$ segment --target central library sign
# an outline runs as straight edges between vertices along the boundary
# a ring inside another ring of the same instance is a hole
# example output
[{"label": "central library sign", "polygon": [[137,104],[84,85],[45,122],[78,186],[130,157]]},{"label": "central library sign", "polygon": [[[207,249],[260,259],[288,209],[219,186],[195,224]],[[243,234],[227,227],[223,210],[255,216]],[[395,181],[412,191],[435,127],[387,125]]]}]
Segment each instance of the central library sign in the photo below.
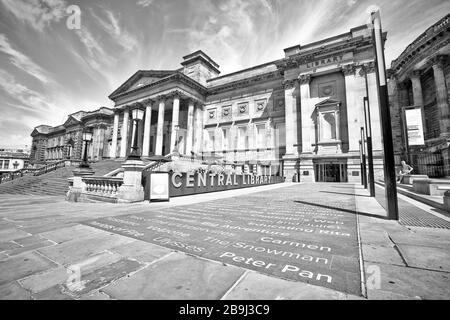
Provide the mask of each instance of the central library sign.
[{"label": "central library sign", "polygon": [[190,195],[213,192],[230,190],[250,187],[280,183],[284,182],[284,178],[279,176],[261,175],[251,175],[245,174],[241,175],[221,173],[212,173],[206,172],[202,173],[160,172],[151,172],[144,174],[145,186],[145,200],[166,200],[171,197]]}]

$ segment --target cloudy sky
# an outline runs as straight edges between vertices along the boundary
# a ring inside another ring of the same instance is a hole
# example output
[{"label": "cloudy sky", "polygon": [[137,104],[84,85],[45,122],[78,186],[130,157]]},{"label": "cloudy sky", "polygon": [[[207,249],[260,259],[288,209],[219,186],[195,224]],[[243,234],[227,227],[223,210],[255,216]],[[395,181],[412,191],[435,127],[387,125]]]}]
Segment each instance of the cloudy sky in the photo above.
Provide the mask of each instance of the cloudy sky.
[{"label": "cloudy sky", "polygon": [[[219,0],[0,0],[0,146],[20,146],[32,143],[29,135],[34,127],[41,124],[57,125],[62,123],[70,113],[80,110],[94,110],[101,106],[112,107],[112,102],[106,97],[138,69],[172,69],[180,67],[181,57],[200,48],[220,64],[222,74],[281,58],[284,48],[298,44],[303,44],[348,31],[353,27],[366,24],[368,15],[365,10],[372,4],[381,7],[384,29],[389,32],[386,52],[388,62],[398,56],[406,46],[428,27],[450,12],[450,1],[443,0]],[[67,28],[68,10],[69,5],[78,5],[81,10],[81,28],[77,30]]]}]

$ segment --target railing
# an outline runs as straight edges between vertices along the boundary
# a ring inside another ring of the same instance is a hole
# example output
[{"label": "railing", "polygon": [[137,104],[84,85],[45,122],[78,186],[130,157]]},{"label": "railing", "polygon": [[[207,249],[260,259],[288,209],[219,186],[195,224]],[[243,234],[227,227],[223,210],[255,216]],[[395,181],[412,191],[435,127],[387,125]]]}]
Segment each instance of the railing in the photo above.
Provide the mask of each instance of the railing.
[{"label": "railing", "polygon": [[118,190],[123,183],[123,178],[111,177],[94,177],[83,177],[82,180],[86,185],[85,192],[87,194],[100,196],[110,198],[116,198]]},{"label": "railing", "polygon": [[441,153],[433,154],[420,153],[418,154],[410,154],[411,164],[414,169],[413,174],[418,174],[427,175],[431,178],[445,177],[444,163],[442,155]]},{"label": "railing", "polygon": [[65,167],[66,161],[64,160],[56,162],[49,164],[48,164],[43,167],[36,169],[34,173],[34,176],[38,176],[49,172],[54,171],[60,168]]}]

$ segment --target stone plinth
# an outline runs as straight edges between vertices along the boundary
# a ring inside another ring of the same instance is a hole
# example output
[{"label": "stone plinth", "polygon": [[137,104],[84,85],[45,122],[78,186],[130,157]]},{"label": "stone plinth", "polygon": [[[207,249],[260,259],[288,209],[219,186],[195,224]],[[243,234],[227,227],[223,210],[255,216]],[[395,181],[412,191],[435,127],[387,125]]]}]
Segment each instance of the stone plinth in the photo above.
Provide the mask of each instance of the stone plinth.
[{"label": "stone plinth", "polygon": [[66,200],[70,202],[78,202],[78,200],[82,192],[85,191],[85,187],[86,187],[83,181],[82,182],[82,177],[95,175],[93,174],[96,173],[92,170],[93,169],[89,167],[87,168],[78,168],[74,170],[73,171],[74,177],[69,179],[69,182],[72,181],[72,185],[70,186],[66,196]]},{"label": "stone plinth", "polygon": [[117,198],[119,203],[124,203],[137,202],[144,201],[144,189],[142,186],[142,171],[145,165],[141,160],[128,160],[121,166],[124,170],[123,178],[123,182],[122,186],[118,189]]}]

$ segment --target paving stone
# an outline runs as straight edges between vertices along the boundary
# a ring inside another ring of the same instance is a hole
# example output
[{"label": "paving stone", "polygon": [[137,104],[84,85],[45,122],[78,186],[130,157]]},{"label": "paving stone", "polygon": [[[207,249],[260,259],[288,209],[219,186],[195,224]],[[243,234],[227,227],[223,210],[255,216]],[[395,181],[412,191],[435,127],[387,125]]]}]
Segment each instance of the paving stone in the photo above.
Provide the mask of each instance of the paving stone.
[{"label": "paving stone", "polygon": [[15,228],[10,228],[6,229],[0,230],[0,242],[5,242],[16,239],[30,236],[30,234],[22,230]]},{"label": "paving stone", "polygon": [[57,223],[50,223],[35,225],[37,226],[24,227],[23,230],[31,234],[38,234],[49,231],[59,229],[76,225],[76,223],[68,222],[69,223],[63,222],[59,222]]},{"label": "paving stone", "polygon": [[22,247],[18,244],[13,242],[2,242],[4,243],[0,243],[0,252],[7,251],[7,250],[11,250]]},{"label": "paving stone", "polygon": [[47,240],[42,240],[42,241],[38,243],[34,243],[23,247],[17,248],[6,252],[4,252],[10,256],[12,256],[20,254],[24,252],[33,251],[33,250],[54,245],[54,243]]},{"label": "paving stone", "polygon": [[393,241],[397,244],[432,247],[446,249],[450,248],[450,230],[446,230],[448,231],[447,236],[433,236],[419,233],[411,232],[405,232],[389,233],[389,235]]},{"label": "paving stone", "polygon": [[113,298],[118,299],[178,299],[182,300],[189,299],[201,300],[212,299],[220,299],[233,284],[243,273],[243,269],[232,266],[225,266],[221,264],[212,262],[181,254],[173,253],[173,254],[155,263],[127,278],[118,281],[101,290]]},{"label": "paving stone", "polygon": [[74,297],[72,297],[67,294],[63,293],[63,289],[61,285],[56,285],[38,293],[32,295],[33,299],[38,300],[74,300]]},{"label": "paving stone", "polygon": [[77,225],[72,226],[46,232],[41,233],[40,236],[58,243],[61,243],[76,239],[79,239],[87,237],[92,237],[98,235],[102,235],[106,233],[98,229],[82,225],[77,224]]},{"label": "paving stone", "polygon": [[80,284],[72,287],[65,284],[64,287],[74,295],[80,296],[102,287],[135,271],[139,269],[144,265],[136,261],[125,259],[116,262],[95,270],[85,275],[83,272]]},{"label": "paving stone", "polygon": [[[450,299],[450,291],[447,289],[450,288],[450,273],[441,272],[397,266],[381,264],[376,264],[380,269],[380,289],[384,291],[407,296],[412,297],[418,296],[428,300],[443,299],[447,300]],[[375,275],[373,274],[366,274],[366,282],[368,277]]]},{"label": "paving stone", "polygon": [[367,292],[368,300],[421,300],[420,297],[416,296],[412,297],[404,295],[386,291],[374,289],[368,289]]},{"label": "paving stone", "polygon": [[34,293],[38,293],[57,285],[66,282],[69,276],[69,271],[64,267],[60,266],[56,268],[43,273],[32,275],[24,279],[19,280],[19,283],[25,288],[33,292]]},{"label": "paving stone", "polygon": [[116,246],[132,242],[134,240],[126,237],[114,234],[103,233],[102,235],[98,235],[94,237],[84,238],[77,240],[73,240],[47,248],[40,249],[39,251],[52,260],[60,263],[66,265],[72,264],[85,259],[91,256]]},{"label": "paving stone", "polygon": [[388,246],[392,245],[392,241],[390,240],[388,235],[386,232],[374,231],[361,231],[360,234],[361,238],[361,242],[364,244],[373,245],[377,245]]},{"label": "paving stone", "polygon": [[363,257],[365,264],[376,263],[381,263],[405,266],[404,262],[398,252],[393,245],[391,246],[369,245],[363,244],[362,243]]},{"label": "paving stone", "polygon": [[14,242],[15,242],[22,246],[27,246],[32,245],[36,243],[40,243],[47,240],[38,235],[33,235],[28,237],[17,239],[15,239]]},{"label": "paving stone", "polygon": [[111,300],[105,293],[99,292],[98,291],[96,292],[91,293],[84,295],[83,295],[78,299],[83,300]]},{"label": "paving stone", "polygon": [[20,286],[16,281],[0,286],[0,300],[31,300],[31,293],[26,290]]},{"label": "paving stone", "polygon": [[299,282],[294,282],[275,278],[254,272],[249,272],[244,277],[224,298],[226,300],[333,300],[356,299],[363,299],[363,298],[339,292],[334,290]]},{"label": "paving stone", "polygon": [[30,275],[50,269],[55,267],[56,265],[51,261],[34,252],[29,252],[16,256],[0,261],[0,285],[15,280],[23,278]]},{"label": "paving stone", "polygon": [[131,258],[143,262],[149,263],[166,255],[173,251],[168,249],[142,241],[137,240],[120,246],[115,247],[110,249],[110,251],[117,253],[125,257]]},{"label": "paving stone", "polygon": [[444,249],[440,248],[425,247],[419,246],[414,246],[399,244],[398,247],[404,258],[409,266],[440,271],[445,271],[450,272],[450,252],[449,248]]}]

